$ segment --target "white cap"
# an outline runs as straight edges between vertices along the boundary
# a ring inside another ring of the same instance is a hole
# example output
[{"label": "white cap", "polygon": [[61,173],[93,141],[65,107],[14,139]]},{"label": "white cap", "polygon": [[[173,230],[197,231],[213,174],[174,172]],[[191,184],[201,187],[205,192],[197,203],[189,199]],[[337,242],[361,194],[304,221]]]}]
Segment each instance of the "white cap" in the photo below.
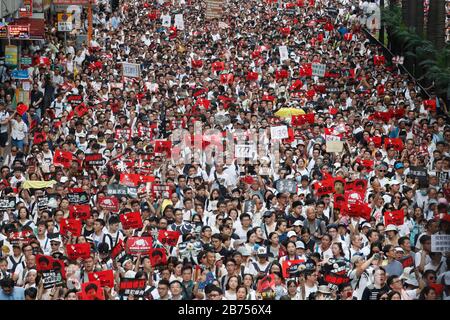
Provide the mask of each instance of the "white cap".
[{"label": "white cap", "polygon": [[287,234],[287,238],[290,238],[294,236],[298,236],[297,235],[294,231],[289,231]]},{"label": "white cap", "polygon": [[396,185],[401,183],[397,180],[395,179],[394,179],[389,181],[389,185]]},{"label": "white cap", "polygon": [[395,247],[394,249],[396,252],[400,252],[404,253],[404,250],[399,246]]},{"label": "white cap", "polygon": [[267,255],[267,251],[265,247],[261,246],[257,249],[257,255],[262,255],[266,256]]},{"label": "white cap", "polygon": [[392,231],[397,231],[398,233],[398,229],[397,226],[391,224],[387,226],[385,230],[385,232]]},{"label": "white cap", "polygon": [[293,226],[302,226],[303,228],[304,223],[303,225],[303,221],[299,220],[296,220],[293,224]]},{"label": "white cap", "polygon": [[365,221],[362,225],[362,228],[367,227],[371,228],[372,227],[370,223],[366,221],[366,223]]},{"label": "white cap", "polygon": [[305,249],[305,245],[304,245],[303,241],[296,241],[296,248],[299,249]]}]

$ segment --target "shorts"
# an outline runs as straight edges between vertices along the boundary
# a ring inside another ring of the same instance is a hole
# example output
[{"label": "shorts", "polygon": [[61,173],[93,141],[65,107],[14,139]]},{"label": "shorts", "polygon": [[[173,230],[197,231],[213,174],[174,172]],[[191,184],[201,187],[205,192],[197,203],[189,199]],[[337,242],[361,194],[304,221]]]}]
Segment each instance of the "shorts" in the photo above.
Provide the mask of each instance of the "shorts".
[{"label": "shorts", "polygon": [[7,132],[4,132],[0,133],[0,147],[3,148],[5,147],[8,140],[8,134]]}]

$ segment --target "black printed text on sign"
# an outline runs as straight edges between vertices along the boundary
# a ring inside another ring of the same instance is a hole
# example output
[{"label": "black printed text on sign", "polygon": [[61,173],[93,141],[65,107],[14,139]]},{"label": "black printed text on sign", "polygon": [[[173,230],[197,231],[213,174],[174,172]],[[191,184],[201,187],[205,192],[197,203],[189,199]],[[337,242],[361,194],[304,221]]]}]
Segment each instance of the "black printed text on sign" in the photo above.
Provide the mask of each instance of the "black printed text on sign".
[{"label": "black printed text on sign", "polygon": [[158,236],[158,241],[160,241],[163,245],[167,245],[173,247],[177,245],[178,241],[180,235],[178,231],[174,231],[160,230]]},{"label": "black printed text on sign", "polygon": [[105,161],[100,153],[96,153],[94,154],[86,154],[85,156],[85,160],[86,166],[91,167],[96,166],[100,166],[104,165]]},{"label": "black printed text on sign", "polygon": [[146,280],[144,279],[127,279],[125,278],[120,280],[119,294],[125,296],[133,295],[135,297],[143,297],[146,286]]},{"label": "black printed text on sign", "polygon": [[279,180],[276,185],[276,188],[278,192],[283,193],[296,193],[297,191],[297,182],[294,180],[286,179],[282,179],[284,180]]},{"label": "black printed text on sign", "polygon": [[123,62],[123,76],[126,77],[139,78],[140,76],[140,65],[138,64],[129,63]]}]

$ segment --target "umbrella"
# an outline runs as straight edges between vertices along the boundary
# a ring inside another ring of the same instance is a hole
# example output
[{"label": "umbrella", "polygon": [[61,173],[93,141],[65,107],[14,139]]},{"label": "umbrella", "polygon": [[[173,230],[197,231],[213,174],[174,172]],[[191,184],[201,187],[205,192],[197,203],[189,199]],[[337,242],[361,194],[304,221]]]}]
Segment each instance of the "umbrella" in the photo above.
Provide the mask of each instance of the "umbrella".
[{"label": "umbrella", "polygon": [[292,108],[280,108],[275,114],[276,116],[286,118],[292,117],[294,115],[302,115],[306,113],[301,109],[294,108],[290,107]]}]

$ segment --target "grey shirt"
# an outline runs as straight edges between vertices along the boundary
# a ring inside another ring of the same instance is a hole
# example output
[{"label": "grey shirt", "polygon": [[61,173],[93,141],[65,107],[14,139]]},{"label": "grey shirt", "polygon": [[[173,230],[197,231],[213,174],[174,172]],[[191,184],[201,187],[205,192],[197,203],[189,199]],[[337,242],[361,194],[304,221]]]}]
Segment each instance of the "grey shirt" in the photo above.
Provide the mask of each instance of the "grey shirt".
[{"label": "grey shirt", "polygon": [[403,272],[403,268],[402,264],[398,261],[396,260],[394,260],[388,264],[384,267],[386,271],[386,272],[390,277],[390,275],[401,276]]}]

